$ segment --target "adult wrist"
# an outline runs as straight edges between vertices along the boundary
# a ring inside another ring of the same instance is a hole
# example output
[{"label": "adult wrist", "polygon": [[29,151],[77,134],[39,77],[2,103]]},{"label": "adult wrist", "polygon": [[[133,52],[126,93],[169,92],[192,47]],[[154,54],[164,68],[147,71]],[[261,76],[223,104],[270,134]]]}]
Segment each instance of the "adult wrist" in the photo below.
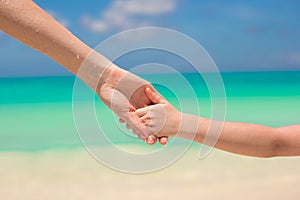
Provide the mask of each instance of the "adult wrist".
[{"label": "adult wrist", "polygon": [[82,80],[91,88],[95,91],[97,92],[102,85],[111,77],[115,70],[120,69],[120,68],[115,65],[110,61],[106,58],[97,52],[93,51],[88,55],[87,55],[81,64],[79,69],[78,70],[76,75]]}]

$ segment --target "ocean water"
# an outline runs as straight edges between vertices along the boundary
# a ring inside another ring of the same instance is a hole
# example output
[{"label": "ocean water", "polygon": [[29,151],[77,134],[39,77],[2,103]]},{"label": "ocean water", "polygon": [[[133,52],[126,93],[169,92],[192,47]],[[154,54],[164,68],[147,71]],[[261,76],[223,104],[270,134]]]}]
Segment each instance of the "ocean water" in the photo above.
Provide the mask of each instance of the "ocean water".
[{"label": "ocean water", "polygon": [[[36,150],[52,148],[60,148],[77,147],[82,146],[79,137],[77,133],[72,111],[72,95],[75,77],[33,77],[31,78],[0,78],[0,150]],[[222,76],[224,82],[226,93],[226,120],[255,123],[276,127],[300,123],[300,71],[292,72],[249,72],[223,73]],[[144,78],[150,80],[155,79],[157,84],[155,84],[156,88],[173,104],[179,109],[184,108],[192,111],[198,108],[202,116],[211,117],[211,101],[209,92],[201,76],[196,74],[184,74],[196,95],[187,90],[185,85],[177,82],[173,74],[157,74],[155,75],[140,75]],[[96,114],[99,124],[113,142],[123,144],[139,144],[144,145],[144,143],[134,137],[128,132],[125,133],[125,128],[119,125],[117,121],[117,117],[107,108],[103,104],[97,97],[95,102]],[[77,102],[83,110],[92,102],[83,95]],[[175,88],[180,92],[180,96],[175,91],[167,88]],[[160,83],[164,83],[168,80],[166,85],[160,85]],[[199,105],[194,105],[195,100]]]}]

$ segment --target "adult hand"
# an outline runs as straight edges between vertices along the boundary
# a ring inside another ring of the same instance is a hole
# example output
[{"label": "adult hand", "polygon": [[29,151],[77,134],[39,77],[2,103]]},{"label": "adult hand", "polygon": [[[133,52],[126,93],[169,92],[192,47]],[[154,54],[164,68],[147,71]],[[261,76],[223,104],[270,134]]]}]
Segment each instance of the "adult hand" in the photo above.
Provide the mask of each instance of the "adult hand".
[{"label": "adult hand", "polygon": [[[131,73],[121,69],[116,66],[110,66],[105,72],[101,78],[99,86],[97,89],[97,93],[103,102],[117,114],[123,122],[127,121],[127,128],[132,129],[134,133],[138,135],[138,137],[143,139],[149,144],[154,144],[157,140],[156,136],[150,135],[146,132],[145,127],[142,122],[134,111],[139,108],[142,108],[154,104],[145,93],[145,88],[151,88],[154,92],[155,90],[152,85],[148,82],[142,79]],[[164,145],[168,142],[168,138],[163,136],[158,138],[160,143]]]},{"label": "adult hand", "polygon": [[[116,67],[115,70],[107,70],[107,65],[111,62],[106,58],[99,54],[94,54],[96,59],[93,60],[86,59],[93,50],[75,36],[68,30],[60,24],[51,16],[32,1],[22,0],[18,0],[16,1],[7,1],[7,3],[0,3],[0,29],[21,42],[41,52],[63,66],[72,73],[77,75],[93,89],[99,89],[94,87],[94,85],[98,79],[99,75],[104,71],[113,71],[110,73],[105,73],[109,79],[101,78],[103,84],[98,85],[102,87],[97,92],[101,99],[110,107],[115,107],[114,112],[124,115],[126,110],[128,115],[133,108],[140,108],[151,103],[144,93],[144,85],[139,83],[146,82],[127,72]],[[118,106],[118,102],[112,100],[115,98],[121,101],[122,98],[130,102],[127,107],[121,106],[122,111],[117,111]],[[78,74],[80,67],[86,60],[90,63],[86,73],[82,73]],[[125,74],[129,75],[125,77],[132,78],[132,79],[125,80],[117,86],[119,79]],[[143,87],[132,89],[136,84]],[[152,87],[150,83],[146,83],[147,87]],[[116,102],[114,106],[112,106],[112,102]],[[131,93],[131,97],[127,95]],[[128,119],[128,116],[124,118]],[[136,122],[138,120],[132,120]]]}]

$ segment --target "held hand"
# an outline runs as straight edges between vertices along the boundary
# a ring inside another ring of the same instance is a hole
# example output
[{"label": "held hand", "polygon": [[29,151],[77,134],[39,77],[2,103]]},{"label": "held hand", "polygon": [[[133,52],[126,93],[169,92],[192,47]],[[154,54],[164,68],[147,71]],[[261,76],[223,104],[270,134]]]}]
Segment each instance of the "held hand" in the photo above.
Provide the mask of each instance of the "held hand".
[{"label": "held hand", "polygon": [[[145,93],[145,88],[150,88],[154,90],[153,86],[148,82],[130,73],[115,66],[113,66],[105,73],[103,77],[100,81],[100,85],[97,92],[102,101],[110,108],[123,120],[127,122],[127,127],[134,127],[133,131],[140,138],[146,139],[150,144],[150,141],[156,141],[156,137],[151,136],[151,137],[147,139],[148,135],[145,130],[142,122],[134,111],[138,108],[142,108],[149,105],[154,104]],[[167,138],[158,138],[161,144],[167,144]]]},{"label": "held hand", "polygon": [[165,99],[161,95],[149,88],[146,88],[145,92],[149,99],[156,105],[153,105],[136,110],[135,112],[140,119],[141,119],[143,124],[146,129],[147,134],[152,135],[156,135],[157,137],[161,137],[167,133],[167,136],[172,137],[176,136],[177,132],[179,131],[181,120],[181,113],[174,107]]},{"label": "held hand", "polygon": [[[149,139],[148,143],[155,143],[154,135],[158,137],[162,137],[167,138],[168,136],[172,137],[176,136],[177,132],[179,131],[181,119],[181,113],[174,108],[170,103],[159,94],[155,91],[149,88],[146,88],[145,92],[149,99],[156,105],[151,105],[143,108],[137,109],[135,112],[140,119],[142,123],[143,130],[146,131],[146,134],[150,135],[148,139]],[[129,128],[131,128],[129,124],[125,125]]]},{"label": "held hand", "polygon": [[[132,97],[132,104],[130,101],[131,96],[136,92],[139,87],[143,87],[144,84],[147,84],[147,82],[139,78],[134,76],[130,78],[124,78],[132,74],[114,66],[112,66],[107,70],[101,78],[99,88],[97,88],[97,92],[102,101],[114,112],[120,117],[126,121],[130,126],[135,127],[135,132],[139,138],[145,138],[147,137],[142,130],[140,121],[137,116],[133,111],[137,109],[132,105],[143,106],[144,102],[146,104],[150,102],[148,98],[143,101],[140,101],[141,99],[136,100]],[[137,88],[132,86],[132,82],[136,82]]]}]

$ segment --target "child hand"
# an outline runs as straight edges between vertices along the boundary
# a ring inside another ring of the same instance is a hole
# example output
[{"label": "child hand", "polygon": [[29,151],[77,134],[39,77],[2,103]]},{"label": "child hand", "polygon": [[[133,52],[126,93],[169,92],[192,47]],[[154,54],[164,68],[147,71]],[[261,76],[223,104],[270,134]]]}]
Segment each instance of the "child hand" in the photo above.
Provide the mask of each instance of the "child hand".
[{"label": "child hand", "polygon": [[149,88],[145,88],[145,92],[148,97],[155,105],[153,105],[138,109],[135,112],[142,122],[146,129],[147,134],[151,136],[155,135],[155,136],[159,137],[166,136],[172,137],[176,136],[177,132],[179,131],[181,119],[181,113],[174,107],[165,99],[160,95]]}]

